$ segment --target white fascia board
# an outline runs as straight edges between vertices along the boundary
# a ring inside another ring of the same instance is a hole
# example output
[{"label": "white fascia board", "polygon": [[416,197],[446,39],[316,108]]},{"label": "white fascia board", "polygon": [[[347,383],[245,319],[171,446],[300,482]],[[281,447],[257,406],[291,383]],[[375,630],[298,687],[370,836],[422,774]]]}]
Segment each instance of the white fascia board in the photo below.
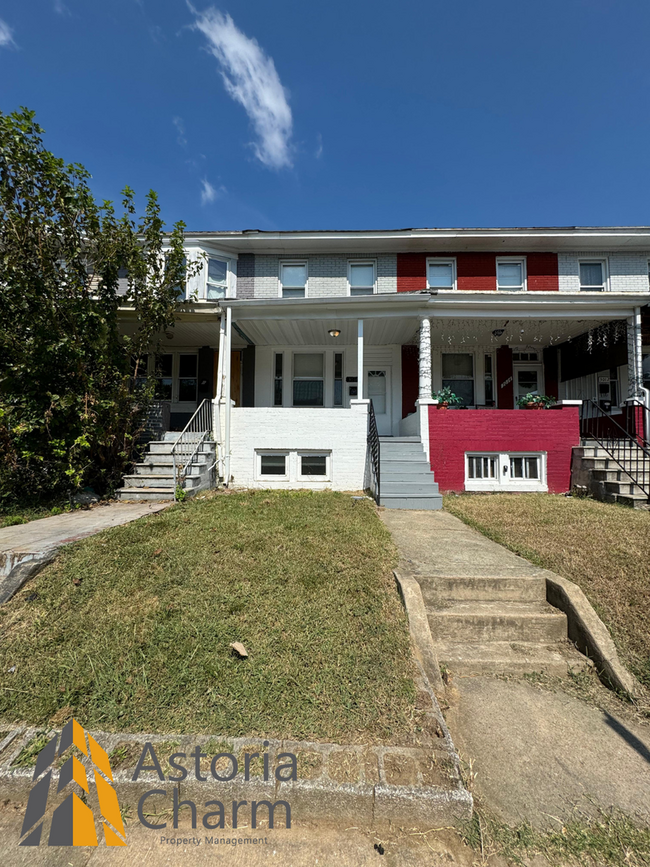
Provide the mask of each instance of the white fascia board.
[{"label": "white fascia board", "polygon": [[513,293],[506,298],[501,292],[496,298],[493,292],[487,293],[459,292],[430,296],[428,315],[433,317],[454,318],[465,316],[469,318],[499,318],[510,316],[514,318],[532,318],[621,319],[633,315],[634,308],[648,304],[650,296],[627,293],[540,293]]},{"label": "white fascia board", "polygon": [[233,311],[233,319],[239,321],[247,319],[330,319],[334,317],[345,319],[356,319],[390,317],[409,315],[416,317],[431,315],[428,306],[429,294],[410,295],[392,294],[365,296],[346,296],[322,298],[280,299],[222,299],[221,304],[223,308],[231,307]]}]

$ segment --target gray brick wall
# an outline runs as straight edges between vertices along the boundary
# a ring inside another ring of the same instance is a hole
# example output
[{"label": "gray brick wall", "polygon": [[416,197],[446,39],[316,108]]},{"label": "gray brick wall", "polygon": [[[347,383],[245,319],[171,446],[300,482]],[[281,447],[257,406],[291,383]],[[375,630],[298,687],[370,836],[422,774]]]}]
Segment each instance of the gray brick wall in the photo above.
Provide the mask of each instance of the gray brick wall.
[{"label": "gray brick wall", "polygon": [[648,267],[649,253],[609,253],[605,251],[587,251],[589,252],[563,253],[558,254],[559,284],[560,291],[571,292],[576,292],[580,291],[579,262],[583,259],[606,259],[608,263],[610,290],[616,292],[649,292]]},{"label": "gray brick wall", "polygon": [[[348,261],[374,259],[376,263],[377,289],[378,293],[395,293],[397,288],[396,254],[381,254],[373,257],[328,255],[315,255],[305,257],[308,263],[308,285],[307,296],[316,298],[346,296],[348,292],[347,276],[348,268]],[[289,258],[272,255],[254,255],[239,256],[237,286],[237,297],[242,298],[252,297],[266,299],[277,298],[279,293],[279,276],[280,262]],[[252,267],[248,260],[253,260]]]}]

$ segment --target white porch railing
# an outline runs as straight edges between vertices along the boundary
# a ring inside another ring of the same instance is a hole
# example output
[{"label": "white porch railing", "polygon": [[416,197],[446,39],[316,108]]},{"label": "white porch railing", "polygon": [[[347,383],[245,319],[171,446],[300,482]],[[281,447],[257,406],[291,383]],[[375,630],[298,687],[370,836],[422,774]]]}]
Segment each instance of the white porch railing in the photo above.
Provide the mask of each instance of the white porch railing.
[{"label": "white porch railing", "polygon": [[201,453],[203,444],[209,439],[212,432],[212,401],[206,399],[201,403],[188,423],[173,444],[171,451],[173,466],[174,497],[176,501],[178,488],[182,485],[185,478],[197,455]]}]

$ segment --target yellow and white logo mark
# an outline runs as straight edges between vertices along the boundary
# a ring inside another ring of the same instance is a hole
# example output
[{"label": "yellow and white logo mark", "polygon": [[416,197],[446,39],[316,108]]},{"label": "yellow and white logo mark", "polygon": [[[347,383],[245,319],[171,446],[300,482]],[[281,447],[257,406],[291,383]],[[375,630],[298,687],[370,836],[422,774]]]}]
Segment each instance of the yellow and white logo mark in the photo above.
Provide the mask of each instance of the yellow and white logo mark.
[{"label": "yellow and white logo mark", "polygon": [[[30,792],[21,834],[21,846],[40,846],[52,777],[52,764],[74,746],[91,761],[106,846],[126,846],[125,833],[116,792],[112,785],[113,779],[108,754],[80,724],[72,718],[62,730],[57,752],[57,734],[38,753],[33,779],[35,784]],[[71,750],[71,754],[61,767],[56,794],[62,793],[68,785],[71,789],[67,797],[53,810],[48,842],[48,846],[99,846],[93,812],[84,799],[90,792],[86,768]],[[75,789],[78,786],[82,792],[81,798]]]}]

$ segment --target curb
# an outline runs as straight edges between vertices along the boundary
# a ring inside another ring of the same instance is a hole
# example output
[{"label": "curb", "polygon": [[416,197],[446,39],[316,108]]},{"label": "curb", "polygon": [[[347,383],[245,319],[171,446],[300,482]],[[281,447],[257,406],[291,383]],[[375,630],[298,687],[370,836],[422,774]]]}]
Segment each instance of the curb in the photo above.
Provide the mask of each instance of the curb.
[{"label": "curb", "polygon": [[441,676],[439,664],[432,637],[420,586],[415,578],[403,576],[393,569],[393,574],[398,584],[402,599],[407,612],[409,626],[414,645],[416,658],[422,667],[430,684],[437,695],[444,696],[445,692],[445,686]]},{"label": "curb", "polygon": [[19,552],[21,553],[7,552],[3,555],[13,561],[7,574],[0,577],[0,605],[9,601],[26,582],[37,574],[47,565],[54,560],[57,553],[58,547],[34,553]]},{"label": "curb", "polygon": [[[145,813],[154,812],[161,816],[170,813],[175,789],[177,800],[191,799],[196,805],[199,816],[207,801],[215,798],[224,804],[227,816],[231,801],[243,799],[244,804],[266,799],[290,803],[292,821],[347,822],[372,828],[402,827],[429,828],[434,824],[460,824],[472,818],[473,802],[460,777],[457,757],[447,735],[430,746],[388,746],[344,745],[255,738],[212,737],[205,735],[157,735],[91,732],[111,757],[114,784],[120,802],[135,819],[140,800],[148,793],[142,808]],[[32,788],[33,767],[17,767],[13,765],[22,749],[41,734],[53,735],[58,729],[21,728],[11,731],[0,743],[0,796],[19,801],[26,801]],[[220,781],[211,775],[209,758],[201,767],[206,781],[196,779],[191,751],[197,745],[210,757],[219,750],[239,758],[239,769],[233,779]],[[152,743],[166,775],[163,781],[154,771],[143,771],[137,780],[132,780],[137,760],[147,742]],[[277,780],[274,774],[277,759],[287,751],[298,757],[298,780],[286,782]],[[264,779],[260,770],[252,769],[250,779],[244,779],[242,756],[249,751],[263,755],[268,750],[270,774]],[[184,752],[188,758],[182,760],[188,772],[185,780],[176,782],[168,779],[167,755]],[[118,746],[131,748],[130,758],[123,768],[111,754]],[[58,780],[59,770],[55,765],[52,771],[53,780]],[[171,815],[167,820],[171,829]]]},{"label": "curb", "polygon": [[616,648],[608,630],[597,614],[581,589],[573,582],[547,570],[543,570],[546,580],[547,602],[567,614],[569,637],[583,654],[593,660],[601,677],[614,689],[633,698],[641,693],[640,684],[621,662]]}]

